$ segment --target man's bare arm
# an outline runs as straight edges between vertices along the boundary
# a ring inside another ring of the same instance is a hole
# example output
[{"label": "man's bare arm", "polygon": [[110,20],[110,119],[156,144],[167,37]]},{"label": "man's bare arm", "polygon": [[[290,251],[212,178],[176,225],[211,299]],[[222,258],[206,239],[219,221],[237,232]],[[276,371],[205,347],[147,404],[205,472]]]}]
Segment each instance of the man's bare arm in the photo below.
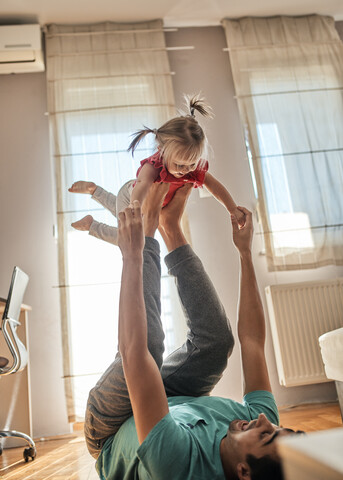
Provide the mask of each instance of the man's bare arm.
[{"label": "man's bare arm", "polygon": [[245,386],[244,391],[245,394],[256,390],[264,390],[271,391],[271,388],[264,350],[265,340],[265,318],[256,278],[255,272],[252,260],[251,249],[253,231],[252,214],[245,208],[239,207],[246,216],[246,222],[244,227],[240,229],[235,217],[231,216],[233,231],[233,240],[240,254],[240,265],[241,269],[240,278],[240,293],[238,319],[238,335],[241,347],[241,353]]},{"label": "man's bare arm", "polygon": [[161,375],[156,363],[148,350],[147,339],[147,326],[146,313],[143,292],[143,257],[144,237],[141,212],[139,202],[135,201],[133,209],[129,208],[119,214],[118,244],[123,254],[123,266],[119,310],[119,348],[122,358],[125,377],[127,384],[139,441],[141,444],[151,430],[169,411],[168,404]]}]

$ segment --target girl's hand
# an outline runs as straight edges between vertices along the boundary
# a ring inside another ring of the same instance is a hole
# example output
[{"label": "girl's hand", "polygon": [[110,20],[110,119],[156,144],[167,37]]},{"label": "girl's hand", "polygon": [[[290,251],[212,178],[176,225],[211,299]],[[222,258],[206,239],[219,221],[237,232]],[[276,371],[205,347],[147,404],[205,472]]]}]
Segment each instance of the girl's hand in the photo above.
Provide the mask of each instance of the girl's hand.
[{"label": "girl's hand", "polygon": [[118,245],[124,258],[138,258],[142,256],[144,245],[144,236],[141,209],[139,201],[135,200],[133,203],[133,208],[128,207],[124,211],[119,213],[118,220]]},{"label": "girl's hand", "polygon": [[238,224],[240,229],[244,227],[246,222],[246,215],[240,208],[236,208],[233,213],[233,214],[237,220]]},{"label": "girl's hand", "polygon": [[252,241],[253,235],[253,228],[252,213],[247,209],[243,207],[237,207],[244,215],[245,222],[243,227],[240,226],[238,221],[236,215],[231,215],[231,219],[233,230],[233,241],[236,247],[241,254],[250,254],[251,250]]}]

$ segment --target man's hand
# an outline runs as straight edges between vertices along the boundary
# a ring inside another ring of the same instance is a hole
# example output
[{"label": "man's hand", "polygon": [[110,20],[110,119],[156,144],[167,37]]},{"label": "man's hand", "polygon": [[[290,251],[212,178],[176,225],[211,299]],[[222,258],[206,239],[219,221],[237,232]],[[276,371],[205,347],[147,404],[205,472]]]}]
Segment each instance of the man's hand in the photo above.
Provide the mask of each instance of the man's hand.
[{"label": "man's hand", "polygon": [[133,203],[133,208],[128,207],[124,211],[119,213],[118,220],[118,245],[124,258],[140,257],[142,254],[144,246],[144,238],[142,217],[140,203],[136,199]]},{"label": "man's hand", "polygon": [[245,215],[242,210],[238,207],[234,210],[233,214],[236,218],[238,222],[238,225],[240,229],[244,227],[246,219]]},{"label": "man's hand", "polygon": [[252,213],[247,209],[240,206],[236,208],[241,211],[245,216],[245,222],[244,226],[240,226],[235,215],[231,215],[231,219],[233,231],[233,241],[236,247],[241,255],[251,252],[252,239],[253,235],[253,230]]}]

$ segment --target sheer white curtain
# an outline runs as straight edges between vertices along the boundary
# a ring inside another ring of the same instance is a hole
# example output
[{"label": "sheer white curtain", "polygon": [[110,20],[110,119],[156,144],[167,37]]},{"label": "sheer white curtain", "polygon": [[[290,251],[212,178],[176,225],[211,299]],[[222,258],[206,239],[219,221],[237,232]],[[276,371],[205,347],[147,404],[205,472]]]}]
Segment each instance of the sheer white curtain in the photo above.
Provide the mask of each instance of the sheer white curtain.
[{"label": "sheer white curtain", "polygon": [[246,18],[235,20],[223,20],[241,118],[245,131],[247,148],[253,169],[269,270],[284,270],[310,268],[328,264],[343,265],[343,48],[332,18],[314,15],[302,17]]},{"label": "sheer white curtain", "polygon": [[[52,149],[56,175],[60,289],[61,295],[65,384],[70,422],[82,417],[88,391],[114,358],[117,341],[117,316],[121,271],[121,257],[119,249],[71,228],[70,223],[90,213],[99,221],[115,225],[115,219],[88,195],[71,194],[66,189],[79,179],[92,181],[110,191],[117,193],[122,184],[135,176],[140,160],[153,153],[155,147],[152,137],[139,146],[134,160],[127,152],[131,134],[144,125],[155,128],[176,114],[168,58],[166,52],[162,20],[137,24],[121,24],[107,23],[92,25],[47,26],[46,39],[48,96]],[[171,350],[178,342],[173,322],[176,305],[170,298],[175,295],[166,277],[162,284],[164,317],[167,345]]]}]

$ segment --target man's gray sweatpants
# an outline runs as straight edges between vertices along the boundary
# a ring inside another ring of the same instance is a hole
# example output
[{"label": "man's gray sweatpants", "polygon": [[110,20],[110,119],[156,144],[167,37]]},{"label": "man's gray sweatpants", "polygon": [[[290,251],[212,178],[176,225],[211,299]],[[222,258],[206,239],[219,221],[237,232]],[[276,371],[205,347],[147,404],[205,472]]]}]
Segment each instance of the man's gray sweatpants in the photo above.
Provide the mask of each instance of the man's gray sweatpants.
[{"label": "man's gray sweatpants", "polygon": [[[200,260],[189,245],[184,245],[169,253],[165,259],[170,275],[174,276],[188,326],[187,341],[163,361],[163,345],[164,335],[160,318],[161,311],[160,296],[160,252],[159,243],[151,237],[146,237],[144,250],[143,279],[144,296],[148,327],[148,347],[161,371],[167,396],[195,396],[208,395],[221,377],[233,348],[234,341],[231,329],[222,304]],[[123,371],[120,354],[118,352],[113,362],[90,392],[86,411],[85,426],[85,436],[88,448],[92,456],[97,458],[106,439],[117,432],[120,427],[132,414],[131,406]]]}]

